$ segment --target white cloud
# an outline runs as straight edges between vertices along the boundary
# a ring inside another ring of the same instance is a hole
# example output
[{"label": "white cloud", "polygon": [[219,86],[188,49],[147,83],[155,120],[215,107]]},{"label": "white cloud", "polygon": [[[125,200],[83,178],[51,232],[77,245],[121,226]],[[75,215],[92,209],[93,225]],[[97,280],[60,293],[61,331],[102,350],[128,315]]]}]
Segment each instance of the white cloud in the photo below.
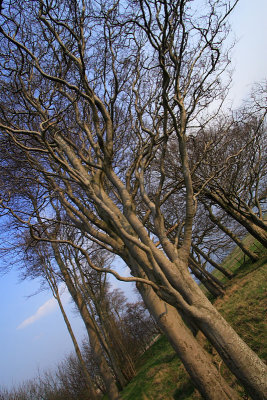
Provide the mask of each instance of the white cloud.
[{"label": "white cloud", "polygon": [[[23,329],[29,325],[40,319],[44,316],[51,313],[56,309],[58,304],[56,298],[52,297],[41,306],[40,306],[34,314],[28,318],[23,321],[16,329],[19,330]],[[61,299],[63,306],[69,303],[71,298],[71,297],[64,283],[59,284],[59,291]]]},{"label": "white cloud", "polygon": [[29,325],[30,325],[44,316],[51,313],[52,312],[56,309],[57,305],[57,301],[53,298],[51,298],[38,308],[36,312],[31,316],[23,321],[17,328],[17,330],[22,329],[23,329]]}]

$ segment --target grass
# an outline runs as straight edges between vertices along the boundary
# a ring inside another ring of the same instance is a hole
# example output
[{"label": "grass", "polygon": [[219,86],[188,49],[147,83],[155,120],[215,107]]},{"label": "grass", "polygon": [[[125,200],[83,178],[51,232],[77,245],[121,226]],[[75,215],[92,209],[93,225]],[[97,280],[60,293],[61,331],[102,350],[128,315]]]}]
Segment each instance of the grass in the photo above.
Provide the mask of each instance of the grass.
[{"label": "grass", "polygon": [[182,376],[181,364],[176,355],[164,336],[162,335],[140,359],[137,365],[138,373],[136,377],[131,382],[123,391],[123,399],[131,400],[138,399],[163,399],[167,396],[171,396],[176,389],[176,383]]},{"label": "grass", "polygon": [[[239,247],[235,247],[235,248],[225,259],[222,264],[224,268],[240,278],[248,269],[249,272],[258,267],[253,265],[247,255],[246,257]],[[249,249],[257,254],[264,256],[264,252],[266,255],[266,251],[262,244],[255,240],[252,236],[248,234],[243,240],[243,242]],[[217,270],[213,270],[213,275],[215,276],[227,285],[232,283],[227,280],[227,279],[221,272]]]},{"label": "grass", "polygon": [[133,400],[141,399],[146,400],[175,399],[180,400],[189,398],[195,390],[183,366],[165,337],[163,334],[140,359],[137,366],[138,374],[124,390],[122,393],[122,399]]},{"label": "grass", "polygon": [[[243,257],[241,252],[237,247],[224,261],[223,266],[234,273],[234,277],[228,282],[225,296],[216,300],[214,304],[226,319],[230,323],[243,339],[263,360],[267,361],[267,345],[264,333],[264,323],[266,308],[266,288],[267,256],[260,245],[252,241],[251,237],[247,236],[244,241],[261,254],[260,260],[253,263]],[[121,394],[124,400],[196,400],[201,398],[195,390],[183,366],[164,336],[161,336],[140,358],[137,365],[137,375],[127,386]],[[205,347],[213,356],[214,363],[220,364],[220,370],[227,380],[233,385],[247,398],[235,381],[233,377],[226,367],[221,364],[215,350],[206,342]],[[218,274],[218,270],[214,273],[220,278],[224,278]]]},{"label": "grass", "polygon": [[267,361],[266,330],[266,320],[267,298],[266,294],[267,290],[266,278],[267,274],[267,257],[263,257],[261,260],[251,265],[253,271],[249,272],[249,267],[247,264],[240,270],[240,276],[235,277],[228,289],[225,296],[215,302],[217,308],[238,333],[260,357]]}]

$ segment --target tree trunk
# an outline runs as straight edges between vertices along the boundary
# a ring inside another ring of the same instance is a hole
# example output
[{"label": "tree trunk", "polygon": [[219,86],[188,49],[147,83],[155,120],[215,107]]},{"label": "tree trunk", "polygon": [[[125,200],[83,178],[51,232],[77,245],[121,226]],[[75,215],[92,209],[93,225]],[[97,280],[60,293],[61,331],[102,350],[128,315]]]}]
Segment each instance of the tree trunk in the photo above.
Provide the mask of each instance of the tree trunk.
[{"label": "tree trunk", "polygon": [[100,340],[110,360],[111,365],[117,380],[117,382],[121,390],[127,385],[128,381],[124,375],[122,370],[120,364],[116,350],[116,349],[113,348],[113,344],[110,339],[109,334],[110,333],[106,331],[106,326],[101,325],[104,332],[104,337],[101,333],[101,337]]},{"label": "tree trunk", "polygon": [[258,218],[257,217],[256,222],[252,215],[251,217],[247,212],[246,216],[237,209],[230,204],[227,200],[218,195],[214,193],[208,193],[206,196],[216,202],[222,209],[238,222],[246,228],[248,232],[267,248],[267,236],[266,223]]},{"label": "tree trunk", "polygon": [[[162,297],[165,301],[187,314],[189,319],[192,319],[212,344],[228,367],[239,380],[253,399],[258,400],[262,400],[267,398],[267,385],[266,374],[267,370],[265,365],[262,361],[244,342],[234,330],[224,319],[208,300],[197,284],[192,278],[189,272],[187,264],[187,257],[180,254],[171,262],[156,248],[154,248],[154,255],[160,264],[161,271],[164,273],[164,285],[157,289],[157,294]],[[194,376],[193,370],[191,374],[187,368],[188,360],[178,353],[186,368],[192,377]],[[193,367],[200,375],[198,363]],[[182,330],[181,323],[176,323],[180,325],[179,334]],[[154,268],[159,268],[156,263]],[[196,387],[201,391],[201,386]],[[209,398],[207,393],[204,397]],[[202,382],[205,377],[201,377]],[[189,339],[187,334],[186,338]]]},{"label": "tree trunk", "polygon": [[192,257],[190,255],[189,262],[189,266],[192,272],[195,276],[206,288],[215,298],[219,296],[224,294],[225,292],[223,285],[219,282],[210,274],[198,265]]},{"label": "tree trunk", "polygon": [[207,261],[216,269],[220,271],[222,273],[229,279],[230,279],[234,276],[233,275],[232,273],[228,271],[224,268],[219,265],[206,254],[198,247],[196,245],[192,244],[193,249],[199,254]]},{"label": "tree trunk", "polygon": [[100,371],[102,377],[110,400],[117,400],[121,399],[113,376],[104,356],[99,339],[89,312],[86,306],[81,293],[75,288],[66,268],[61,258],[57,245],[53,242],[52,245],[56,260],[59,266],[64,278],[65,282],[72,297],[79,310],[86,327],[92,349],[95,355]]},{"label": "tree trunk", "polygon": [[90,398],[90,400],[95,400],[99,399],[99,395],[95,392],[94,384],[88,371],[80,350],[79,346],[76,339],[68,318],[66,314],[63,306],[57,289],[56,288],[55,295],[57,300],[62,314],[69,333],[71,337],[75,350],[77,356],[81,365],[84,375],[86,383],[86,387],[88,391]]},{"label": "tree trunk", "polygon": [[118,327],[113,314],[108,316],[106,315],[103,316],[103,322],[105,326],[105,330],[107,333],[107,342],[110,343],[110,347],[114,353],[114,357],[116,356],[117,361],[120,368],[121,373],[124,378],[123,387],[125,387],[128,383],[136,374],[136,373],[133,361],[128,352],[123,342],[122,338],[121,333]]},{"label": "tree trunk", "polygon": [[197,269],[192,265],[194,264],[190,264],[189,268],[194,275],[203,285],[214,298],[216,298],[219,296],[224,294],[224,290],[223,290],[215,285],[210,281],[208,281],[206,277]]},{"label": "tree trunk", "polygon": [[[241,382],[251,397],[256,400],[265,400],[267,397],[267,370],[266,366],[258,356],[246,344],[209,301],[187,271],[188,273],[188,279],[183,281],[182,288],[187,294],[191,293],[187,300],[187,305],[183,300],[181,306],[188,315],[196,324],[212,344],[228,367],[232,372]],[[186,276],[185,269],[183,275]]]},{"label": "tree trunk", "polygon": [[[121,390],[126,386],[128,382],[123,373],[121,369],[120,364],[116,352],[113,348],[112,344],[110,341],[109,335],[110,333],[106,323],[105,324],[105,319],[103,310],[99,306],[95,300],[94,304],[102,327],[102,332],[99,328],[95,319],[93,315],[93,311],[90,305],[90,298],[87,292],[83,290],[83,286],[79,284],[79,288],[82,294],[83,298],[84,298],[88,298],[88,306],[90,307],[92,321],[93,321],[99,340],[108,357],[111,364],[112,369],[116,377],[118,384]],[[93,294],[91,293],[92,296],[91,299],[93,298]]]},{"label": "tree trunk", "polygon": [[212,212],[211,207],[207,207],[211,221],[212,221],[225,233],[235,242],[244,253],[245,254],[254,262],[258,260],[259,256],[255,253],[249,249],[250,248],[246,246],[243,241],[242,241],[229,229],[218,220]]},{"label": "tree trunk", "polygon": [[147,307],[152,314],[161,329],[164,333],[184,365],[194,385],[205,399],[210,400],[239,399],[238,395],[228,384],[223,378],[212,362],[210,357],[201,346],[186,326],[175,308],[161,300],[150,287],[142,285],[138,285],[139,290]]}]

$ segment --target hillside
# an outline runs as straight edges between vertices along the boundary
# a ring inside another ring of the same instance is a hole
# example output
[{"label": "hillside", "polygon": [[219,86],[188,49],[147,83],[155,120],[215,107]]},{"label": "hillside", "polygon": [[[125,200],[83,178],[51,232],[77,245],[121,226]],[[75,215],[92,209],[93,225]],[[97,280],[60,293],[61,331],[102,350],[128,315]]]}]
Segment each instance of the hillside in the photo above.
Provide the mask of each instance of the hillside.
[{"label": "hillside", "polygon": [[[256,250],[261,253],[261,258],[256,263],[252,263],[243,258],[241,251],[237,248],[224,261],[223,265],[234,273],[234,278],[228,283],[225,295],[215,301],[215,305],[247,343],[263,360],[267,361],[267,354],[266,331],[264,334],[264,322],[266,306],[266,288],[267,256],[258,243]],[[201,398],[196,392],[186,372],[165,337],[161,336],[140,359],[137,366],[138,374],[123,391],[121,396],[126,400],[162,400],[166,399],[185,400],[195,400]],[[205,341],[204,346],[208,350],[224,376],[240,393],[245,400],[249,398],[237,384],[231,374],[223,364],[212,347]],[[202,335],[198,333],[198,340],[203,341]],[[251,238],[247,236],[246,241],[251,243]],[[251,247],[256,245],[252,242]]]}]

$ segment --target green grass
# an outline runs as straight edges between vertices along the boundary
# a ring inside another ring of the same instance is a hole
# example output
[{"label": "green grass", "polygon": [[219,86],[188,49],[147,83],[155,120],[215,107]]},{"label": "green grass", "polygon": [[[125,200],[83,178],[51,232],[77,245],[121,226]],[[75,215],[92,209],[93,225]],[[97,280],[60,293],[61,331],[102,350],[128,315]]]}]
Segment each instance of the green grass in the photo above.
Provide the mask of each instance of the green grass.
[{"label": "green grass", "polygon": [[140,359],[137,365],[138,374],[124,390],[122,394],[123,399],[131,400],[140,399],[159,399],[186,399],[185,394],[191,395],[194,390],[187,374],[170,345],[164,336],[161,336]]},{"label": "green grass", "polygon": [[[234,278],[227,282],[226,296],[216,300],[214,304],[226,319],[246,342],[263,360],[267,361],[267,345],[265,337],[264,322],[266,307],[266,285],[267,257],[259,243],[255,245],[250,236],[243,239],[258,251],[263,256],[256,263],[252,263],[242,256],[242,252],[237,248],[226,259],[223,264],[226,268],[234,273]],[[195,390],[184,368],[164,336],[161,336],[141,357],[137,364],[137,375],[127,386],[121,394],[123,399],[128,400],[166,400],[170,399],[181,400],[195,400],[201,398]],[[236,385],[233,377],[224,365],[221,365],[221,372],[232,385]],[[216,353],[207,342],[204,347],[213,355],[213,361],[219,364],[219,359]]]},{"label": "green grass", "polygon": [[251,265],[254,271],[248,272],[248,265],[241,269],[241,278],[236,277],[227,291],[223,299],[220,299],[215,302],[216,307],[244,340],[260,357],[267,361],[266,331],[267,287],[266,281],[267,271],[267,257],[266,257]]},{"label": "green grass", "polygon": [[[249,272],[254,268],[249,257],[245,255],[239,247],[235,247],[235,248],[225,259],[222,264],[222,265],[226,270],[231,272],[239,277],[244,273],[247,268]],[[256,253],[263,256],[266,251],[261,243],[256,240],[249,234],[243,239],[243,243],[252,251]],[[225,276],[221,272],[217,270],[213,270],[213,275],[215,276],[227,285],[227,284],[231,284]]]}]

